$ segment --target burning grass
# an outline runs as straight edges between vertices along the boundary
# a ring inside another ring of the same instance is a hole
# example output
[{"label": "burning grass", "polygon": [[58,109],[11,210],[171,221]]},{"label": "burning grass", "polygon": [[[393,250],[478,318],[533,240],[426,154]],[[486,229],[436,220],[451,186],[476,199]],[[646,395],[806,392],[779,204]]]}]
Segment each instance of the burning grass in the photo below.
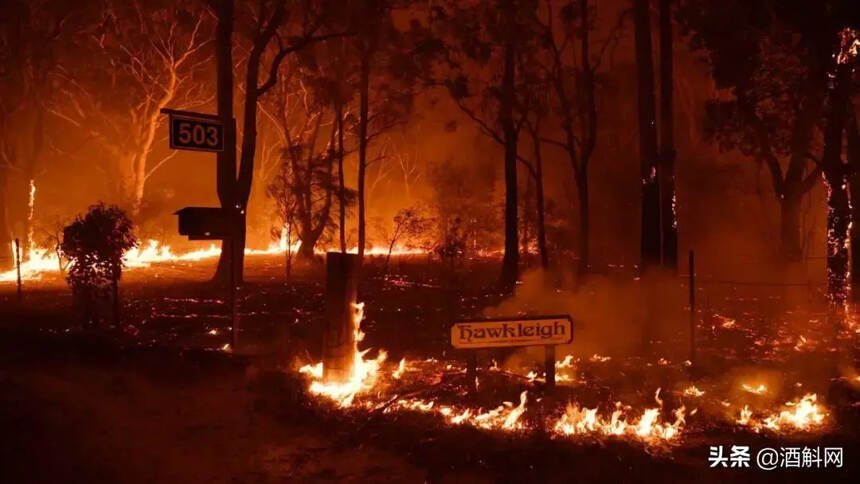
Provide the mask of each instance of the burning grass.
[{"label": "burning grass", "polygon": [[[322,363],[305,365],[301,370],[308,394],[328,420],[339,414],[361,426],[371,421],[389,426],[438,425],[448,435],[514,435],[518,441],[548,437],[563,442],[633,443],[637,447],[678,450],[718,435],[736,431],[778,440],[846,431],[840,415],[857,411],[855,392],[842,399],[835,398],[810,354],[823,354],[830,342],[819,328],[827,319],[813,313],[798,315],[813,322],[803,328],[806,345],[796,349],[800,333],[781,329],[782,319],[767,327],[737,308],[727,325],[720,318],[705,319],[700,329],[700,366],[722,370],[692,379],[683,355],[668,352],[643,358],[596,346],[577,348],[577,355],[561,353],[556,364],[558,389],[547,393],[542,370],[529,358],[516,358],[519,367],[499,353],[478,370],[479,395],[468,395],[463,363],[442,357],[447,341],[432,340],[445,315],[434,318],[428,309],[440,306],[438,294],[445,290],[443,282],[403,271],[394,278],[368,276],[363,293],[371,305],[355,312],[359,324],[365,311],[373,311],[369,318],[375,323],[364,342],[364,327],[356,327],[355,372],[346,385],[333,385],[323,381]],[[138,338],[153,341],[178,334],[177,341],[198,341],[214,349],[220,349],[231,333],[216,295],[191,290],[180,295],[172,287],[170,297],[137,301],[132,309],[145,310]],[[243,339],[249,341],[252,331],[262,331],[263,323],[292,328],[288,341],[300,351],[314,346],[313,329],[321,326],[322,285],[302,282],[285,287],[263,286],[270,293],[264,298],[249,290],[243,304]],[[476,312],[489,305],[487,291],[476,283],[474,291],[461,299],[463,311]],[[275,297],[298,301],[280,312],[263,306]],[[855,367],[845,368],[843,383],[850,388],[860,387]],[[269,266],[253,263],[277,276],[280,259],[273,255]],[[139,275],[155,274],[159,266],[139,270]],[[407,323],[415,331],[406,335],[398,331]],[[857,343],[853,329],[845,341]],[[399,358],[407,351],[414,351],[413,358]],[[398,356],[390,360],[381,347]]]},{"label": "burning grass", "polygon": [[[156,263],[197,261],[214,258],[220,256],[221,248],[212,243],[206,248],[176,254],[171,247],[156,240],[150,239],[147,242],[126,252],[124,256],[124,261],[127,268],[144,268]],[[61,272],[61,267],[64,262],[60,258],[56,250],[31,246],[27,253],[21,254],[21,279],[29,281],[38,280],[45,274],[53,274]],[[287,249],[286,238],[283,234],[281,239],[272,243],[265,249],[245,249],[245,255],[250,256],[271,255],[284,254]],[[401,247],[396,247],[391,250],[393,256],[425,254],[423,250]],[[5,272],[0,272],[0,282],[14,282],[17,278],[17,269],[12,269]],[[387,255],[389,249],[385,247],[370,247],[364,252],[369,256]],[[10,249],[11,260],[15,260],[15,247],[11,244]],[[298,242],[291,246],[290,250],[295,253],[299,247]],[[319,255],[324,253],[325,249],[319,247],[316,251]],[[357,252],[356,248],[350,252]]]},{"label": "burning grass", "polygon": [[817,395],[810,393],[792,401],[786,402],[784,408],[776,412],[766,412],[755,414],[746,404],[741,410],[737,420],[738,424],[749,428],[756,432],[766,430],[774,432],[789,431],[814,431],[822,429],[826,424],[829,413],[818,401]]},{"label": "burning grass", "polygon": [[[618,400],[591,406],[584,405],[575,398],[559,400],[547,397],[539,374],[533,370],[524,375],[501,369],[495,361],[479,379],[479,386],[511,388],[520,387],[518,400],[503,401],[496,405],[474,405],[474,399],[467,394],[465,369],[455,363],[430,359],[419,361],[402,359],[396,364],[386,364],[386,351],[379,350],[374,358],[368,358],[369,349],[360,350],[357,345],[364,337],[360,327],[365,307],[357,304],[355,315],[355,359],[353,373],[348,382],[340,384],[324,382],[322,363],[304,365],[299,371],[310,379],[309,392],[313,395],[332,401],[337,407],[388,415],[411,412],[435,416],[445,426],[465,426],[497,432],[543,432],[555,438],[621,439],[639,442],[649,447],[669,448],[680,443],[689,430],[688,418],[704,416],[697,426],[701,429],[722,422],[759,433],[763,431],[779,434],[822,431],[826,428],[829,412],[812,392],[776,408],[769,408],[762,402],[754,412],[748,404],[738,406],[721,397],[730,388],[712,384],[707,391],[690,384],[678,390],[672,407],[665,406],[659,387],[653,394],[652,404],[626,404]],[[580,365],[602,368],[614,361],[611,357],[594,355],[583,361],[569,354],[555,365],[559,372],[559,385],[590,386],[588,381],[578,379],[576,371]],[[769,390],[765,384],[743,383],[739,390],[755,397],[766,396]],[[673,364],[662,358],[655,364],[645,366],[668,368]],[[726,407],[737,416],[733,419],[726,416]]]}]

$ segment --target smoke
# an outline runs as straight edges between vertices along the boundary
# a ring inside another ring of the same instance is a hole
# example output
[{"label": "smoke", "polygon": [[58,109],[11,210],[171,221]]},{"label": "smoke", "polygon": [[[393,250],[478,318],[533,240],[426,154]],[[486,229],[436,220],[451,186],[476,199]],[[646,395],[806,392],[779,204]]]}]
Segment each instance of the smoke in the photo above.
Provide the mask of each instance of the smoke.
[{"label": "smoke", "polygon": [[[660,355],[669,358],[686,359],[686,342],[688,323],[686,292],[676,276],[652,275],[646,279],[632,278],[628,275],[592,275],[575,289],[555,289],[553,283],[560,274],[533,269],[525,274],[514,295],[497,306],[485,310],[485,316],[508,317],[515,315],[550,315],[567,314],[571,316],[574,326],[572,344],[558,346],[556,352],[559,359],[570,353],[583,359],[595,355],[621,356],[640,353],[646,346],[642,342],[651,341],[677,343],[667,346],[680,351],[671,355]],[[543,348],[521,348],[507,358],[505,366],[510,367],[522,360],[542,360]]]}]

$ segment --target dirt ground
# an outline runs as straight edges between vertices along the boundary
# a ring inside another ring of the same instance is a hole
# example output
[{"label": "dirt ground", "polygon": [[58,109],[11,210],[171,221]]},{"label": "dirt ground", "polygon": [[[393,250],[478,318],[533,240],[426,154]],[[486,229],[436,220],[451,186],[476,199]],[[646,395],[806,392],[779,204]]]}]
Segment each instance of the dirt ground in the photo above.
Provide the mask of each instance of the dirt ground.
[{"label": "dirt ground", "polygon": [[[252,262],[242,298],[243,346],[235,355],[218,350],[229,338],[223,302],[205,279],[211,268],[207,263],[129,271],[123,284],[123,321],[120,328],[82,329],[76,320],[65,287],[55,279],[29,285],[24,304],[14,303],[14,292],[7,284],[0,291],[0,482],[220,482],[243,483],[294,482],[654,482],[857,482],[858,428],[843,428],[822,436],[783,438],[723,430],[691,432],[682,445],[667,452],[650,450],[639,444],[616,440],[558,440],[538,432],[510,434],[444,426],[429,415],[380,415],[340,410],[306,396],[304,381],[284,367],[296,357],[314,361],[322,318],[322,281],[314,268],[299,273],[294,283],[285,287],[277,260]],[[504,299],[491,290],[494,270],[477,268],[462,271],[454,293],[445,271],[395,266],[391,274],[367,272],[362,299],[367,302],[367,345],[389,349],[393,358],[441,356],[448,350],[444,325],[453,318],[473,316]],[[768,471],[708,468],[708,446],[736,443],[759,447],[789,445],[837,445],[846,448],[844,469]]]}]

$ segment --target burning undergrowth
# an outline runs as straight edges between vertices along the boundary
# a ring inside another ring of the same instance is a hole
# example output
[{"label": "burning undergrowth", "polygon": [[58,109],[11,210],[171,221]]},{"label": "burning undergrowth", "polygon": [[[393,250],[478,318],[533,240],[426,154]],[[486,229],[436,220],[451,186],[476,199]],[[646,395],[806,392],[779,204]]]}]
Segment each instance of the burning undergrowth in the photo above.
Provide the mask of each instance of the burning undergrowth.
[{"label": "burning undergrowth", "polygon": [[[692,373],[690,362],[676,353],[667,352],[665,356],[631,356],[627,342],[612,347],[612,354],[599,353],[601,335],[582,338],[584,345],[576,339],[571,347],[559,347],[559,359],[556,364],[557,388],[548,391],[538,361],[542,361],[542,349],[523,349],[510,352],[494,352],[479,365],[476,395],[471,395],[463,362],[433,359],[389,359],[384,350],[359,350],[361,312],[357,311],[356,327],[355,370],[348,384],[334,385],[322,382],[322,363],[304,365],[300,371],[310,380],[309,392],[343,411],[375,418],[387,418],[400,421],[409,414],[429,418],[447,428],[468,428],[523,437],[542,434],[552,439],[582,441],[622,441],[643,443],[646,449],[672,449],[693,437],[719,433],[747,432],[782,438],[829,433],[835,430],[835,415],[827,400],[829,380],[820,378],[816,382],[790,368],[739,367],[730,374]],[[602,316],[598,310],[578,310],[586,328],[600,326]],[[718,331],[747,331],[747,323],[723,320]],[[533,298],[528,305],[533,311],[537,301]],[[801,351],[781,348],[777,351]]]},{"label": "burning undergrowth", "polygon": [[[646,392],[641,385],[630,389],[630,382],[651,383],[688,380],[685,362],[673,363],[662,358],[652,362],[636,358],[614,358],[597,354],[584,358],[568,355],[556,363],[559,387],[547,393],[542,374],[524,365],[514,369],[508,361],[503,368],[495,361],[481,369],[477,378],[478,395],[469,395],[465,368],[458,362],[433,359],[388,361],[385,351],[358,350],[362,335],[360,326],[356,326],[355,366],[347,383],[333,384],[322,381],[322,363],[304,365],[299,371],[310,379],[309,392],[345,411],[392,416],[418,414],[434,417],[442,426],[469,427],[488,431],[524,435],[535,433],[558,439],[618,439],[643,443],[649,449],[669,449],[682,443],[686,434],[704,432],[716,428],[788,435],[801,432],[823,432],[831,422],[831,414],[816,393],[806,393],[781,405],[774,403],[774,398],[763,398],[766,386],[761,383],[742,384],[735,393],[724,382],[704,380],[671,388],[658,387]],[[760,400],[751,404],[749,398],[735,398],[739,392]],[[363,317],[363,305],[356,312],[356,323]]]}]

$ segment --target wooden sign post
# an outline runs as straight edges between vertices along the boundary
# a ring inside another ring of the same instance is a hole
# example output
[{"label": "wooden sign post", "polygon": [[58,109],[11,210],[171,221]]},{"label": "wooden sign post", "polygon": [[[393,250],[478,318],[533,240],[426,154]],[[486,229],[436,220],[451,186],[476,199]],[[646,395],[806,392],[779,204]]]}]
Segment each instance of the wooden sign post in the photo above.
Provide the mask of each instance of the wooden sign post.
[{"label": "wooden sign post", "polygon": [[[173,149],[212,152],[223,154],[225,147],[225,125],[232,121],[232,128],[235,132],[235,120],[228,116],[227,123],[221,115],[200,113],[163,108],[160,112],[169,116],[169,147]],[[236,240],[233,220],[234,214],[223,207],[186,207],[174,213],[179,216],[179,234],[188,236],[190,240]],[[228,293],[227,297],[230,312],[231,326],[231,348],[235,351],[237,347],[238,333],[237,285],[236,260],[235,253],[231,250],[228,254],[230,268]],[[226,150],[235,151],[235,136],[231,136]]]},{"label": "wooden sign post", "polygon": [[[468,350],[499,347],[545,346],[545,370],[547,387],[555,387],[555,345],[571,343],[573,336],[573,323],[569,315],[557,315],[555,316],[538,316],[518,318],[504,318],[458,321],[451,327],[451,343],[454,348]],[[474,353],[469,356],[467,371],[470,388],[474,391],[474,378],[476,374],[476,359]]]}]

